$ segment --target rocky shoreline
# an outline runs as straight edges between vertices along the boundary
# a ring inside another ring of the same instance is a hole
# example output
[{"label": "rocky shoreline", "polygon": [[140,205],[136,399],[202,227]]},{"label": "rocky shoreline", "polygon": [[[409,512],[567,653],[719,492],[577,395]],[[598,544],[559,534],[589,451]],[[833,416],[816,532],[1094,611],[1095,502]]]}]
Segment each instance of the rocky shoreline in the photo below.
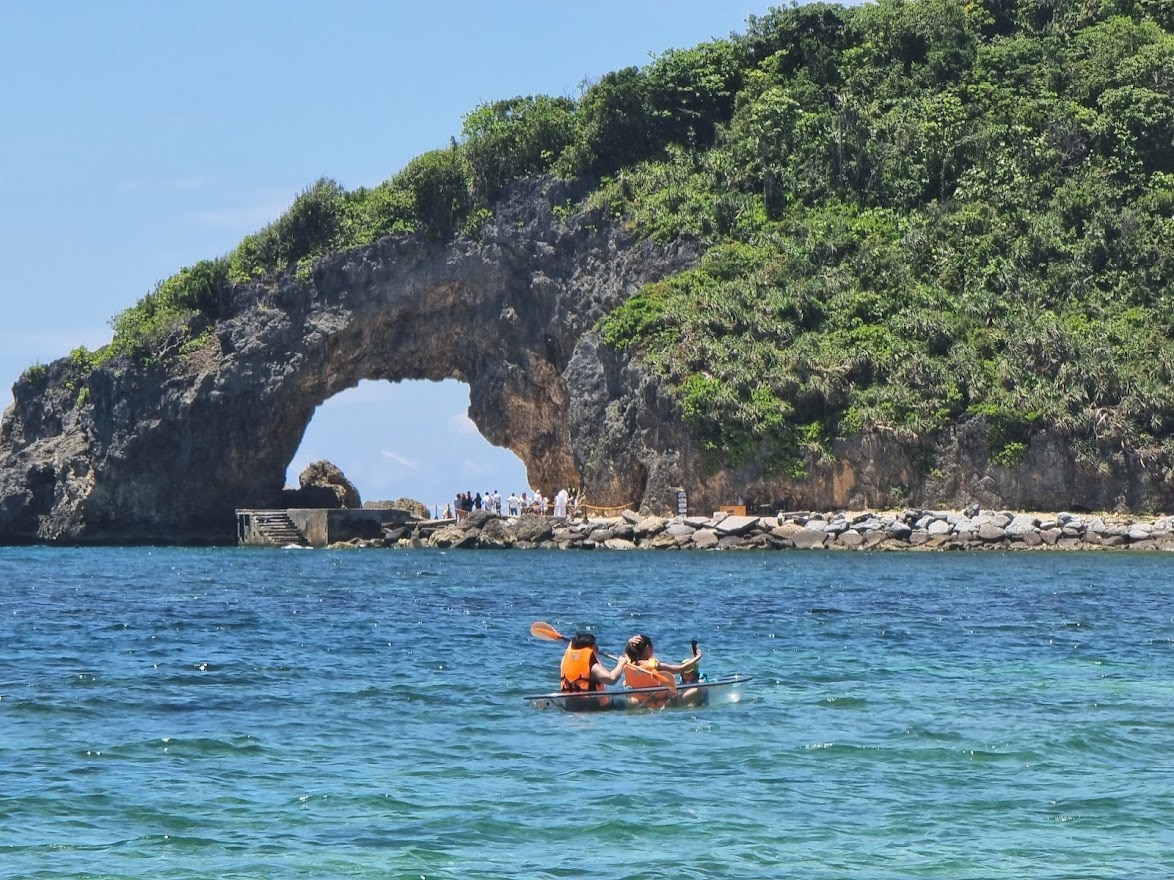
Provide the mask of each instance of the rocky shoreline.
[{"label": "rocky shoreline", "polygon": [[739,516],[720,513],[710,516],[648,517],[627,509],[616,518],[582,520],[532,516],[504,518],[479,510],[462,522],[422,521],[385,530],[383,540],[350,542],[341,546],[421,547],[482,549],[535,548],[561,549],[656,550],[865,550],[869,551],[1022,550],[1174,550],[1174,516],[1148,518],[1114,514],[1040,513],[982,510],[973,506],[964,511],[939,511],[912,509],[884,512],[834,512],[789,511],[773,516]]}]

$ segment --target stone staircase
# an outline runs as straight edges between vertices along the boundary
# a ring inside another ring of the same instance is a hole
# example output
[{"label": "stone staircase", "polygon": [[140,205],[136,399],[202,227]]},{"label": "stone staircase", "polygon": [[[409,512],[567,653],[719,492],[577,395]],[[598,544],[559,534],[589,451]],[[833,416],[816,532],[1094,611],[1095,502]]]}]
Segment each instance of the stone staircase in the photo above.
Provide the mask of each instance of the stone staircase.
[{"label": "stone staircase", "polygon": [[278,546],[285,546],[291,544],[302,546],[310,545],[305,536],[286,513],[281,511],[254,512],[253,517],[255,529],[261,534],[272,544]]}]

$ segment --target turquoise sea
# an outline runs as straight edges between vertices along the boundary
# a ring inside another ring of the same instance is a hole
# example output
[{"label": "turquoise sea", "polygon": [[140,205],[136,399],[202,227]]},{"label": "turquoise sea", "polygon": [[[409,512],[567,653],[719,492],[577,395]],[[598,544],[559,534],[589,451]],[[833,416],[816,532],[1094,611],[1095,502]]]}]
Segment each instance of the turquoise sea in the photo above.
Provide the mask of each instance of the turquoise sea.
[{"label": "turquoise sea", "polygon": [[[1107,553],[930,554],[636,552],[1,548],[0,553],[0,878],[979,878],[1132,878],[1174,876],[1174,557]],[[522,695],[556,688],[561,647],[529,636],[536,619],[567,632],[589,627],[614,652],[637,630],[653,634],[660,656],[681,660],[695,637],[704,651],[703,672],[755,675],[739,702],[657,712],[577,714],[531,708]]]}]

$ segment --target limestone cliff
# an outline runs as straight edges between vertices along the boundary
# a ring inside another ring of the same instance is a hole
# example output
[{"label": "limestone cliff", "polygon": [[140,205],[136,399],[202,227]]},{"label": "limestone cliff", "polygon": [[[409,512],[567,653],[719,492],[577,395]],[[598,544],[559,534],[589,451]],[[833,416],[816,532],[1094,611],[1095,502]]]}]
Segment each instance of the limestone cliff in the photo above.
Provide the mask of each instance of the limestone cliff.
[{"label": "limestone cliff", "polygon": [[470,416],[489,442],[512,449],[527,466],[530,483],[551,493],[559,486],[580,486],[588,503],[660,512],[672,509],[677,486],[688,491],[691,509],[705,511],[736,500],[768,507],[789,504],[818,509],[893,505],[962,506],[974,501],[993,507],[1169,509],[1171,488],[1137,461],[1109,456],[1084,466],[1058,437],[1038,437],[1017,469],[991,466],[980,422],[943,439],[927,474],[917,447],[882,435],[840,442],[801,479],[767,473],[761,462],[710,474],[676,407],[653,374],[603,346],[593,328],[599,317],[646,284],[697,263],[701,247],[687,238],[666,246],[639,239],[596,215],[563,216],[553,209],[579,194],[547,179],[515,187],[477,237],[440,243],[397,235],[317,261],[309,278],[289,274],[234,290],[233,313],[216,325],[205,347],[144,364],[121,358],[86,372],[66,358],[21,377],[0,427],[0,542],[231,542],[234,508],[280,506],[285,471],[318,404],[363,380],[458,379],[470,385]]},{"label": "limestone cliff", "polygon": [[[570,432],[579,392],[563,377],[596,320],[644,284],[695,263],[700,251],[690,240],[658,247],[587,215],[558,219],[551,207],[576,195],[561,184],[535,181],[516,189],[476,238],[437,243],[399,235],[319,260],[308,279],[291,275],[234,290],[234,314],[219,323],[205,348],[149,366],[120,358],[81,376],[68,358],[21,377],[0,429],[0,541],[231,541],[234,508],[278,506],[286,469],[318,404],[364,380],[458,379],[470,385],[470,416],[489,442],[512,449],[525,463],[533,486],[579,485],[578,450]],[[644,464],[607,498],[585,487],[598,502],[640,500],[646,492],[640,474],[656,468]]]}]

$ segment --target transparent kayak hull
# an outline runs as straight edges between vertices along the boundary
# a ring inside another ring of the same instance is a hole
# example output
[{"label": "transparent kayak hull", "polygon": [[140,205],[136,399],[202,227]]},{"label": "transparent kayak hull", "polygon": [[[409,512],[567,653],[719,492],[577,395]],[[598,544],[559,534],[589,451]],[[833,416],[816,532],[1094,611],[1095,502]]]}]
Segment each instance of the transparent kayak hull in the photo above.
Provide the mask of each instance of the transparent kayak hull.
[{"label": "transparent kayak hull", "polygon": [[582,712],[671,708],[685,708],[720,702],[737,702],[746,683],[753,679],[750,675],[732,674],[719,676],[688,684],[679,684],[675,694],[666,686],[639,688],[625,688],[601,692],[573,693],[557,692],[524,696],[535,708]]}]

